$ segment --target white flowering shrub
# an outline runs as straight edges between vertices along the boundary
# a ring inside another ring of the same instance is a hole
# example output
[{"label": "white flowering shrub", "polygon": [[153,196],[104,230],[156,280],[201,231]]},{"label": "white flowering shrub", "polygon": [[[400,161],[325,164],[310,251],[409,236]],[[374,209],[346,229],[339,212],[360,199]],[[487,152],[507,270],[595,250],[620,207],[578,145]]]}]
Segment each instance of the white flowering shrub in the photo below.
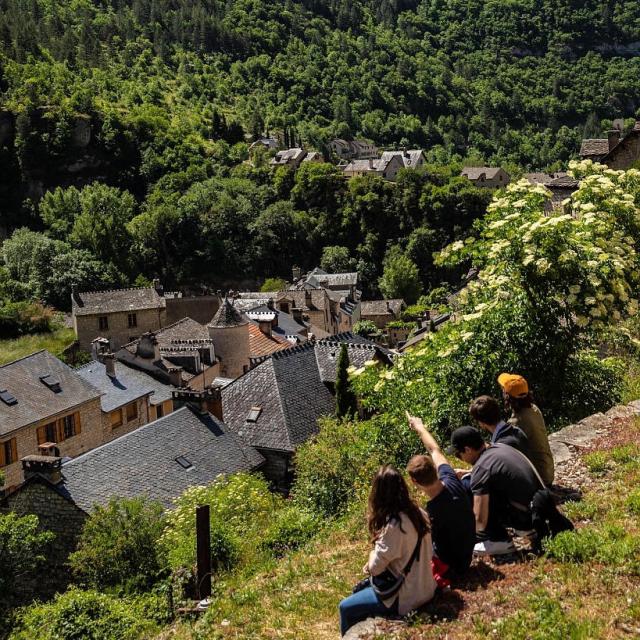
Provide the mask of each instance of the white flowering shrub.
[{"label": "white flowering shrub", "polygon": [[575,163],[570,168],[581,181],[579,189],[555,211],[545,209],[550,195],[542,186],[533,186],[525,180],[511,184],[492,201],[484,218],[476,224],[474,236],[446,247],[437,260],[442,265],[452,265],[469,260],[478,270],[478,277],[467,285],[454,302],[454,319],[401,359],[393,370],[383,370],[373,365],[352,372],[353,385],[365,407],[383,414],[392,428],[401,428],[405,408],[426,418],[433,428],[445,431],[469,420],[467,409],[470,400],[481,393],[499,393],[495,377],[502,371],[517,371],[527,377],[549,422],[558,425],[581,417],[615,402],[620,392],[621,369],[618,361],[602,361],[588,354],[612,325],[637,313],[639,216],[640,192],[640,171],[614,171],[592,163]]}]

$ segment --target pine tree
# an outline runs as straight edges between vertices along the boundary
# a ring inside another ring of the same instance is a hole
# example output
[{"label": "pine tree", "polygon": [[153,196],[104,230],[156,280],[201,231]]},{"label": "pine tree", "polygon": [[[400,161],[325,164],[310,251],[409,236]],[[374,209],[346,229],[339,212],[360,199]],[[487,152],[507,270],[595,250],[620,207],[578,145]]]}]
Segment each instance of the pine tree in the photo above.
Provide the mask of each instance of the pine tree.
[{"label": "pine tree", "polygon": [[341,346],[336,365],[336,383],[335,387],[336,393],[336,414],[339,418],[353,416],[356,412],[356,399],[351,387],[348,376],[349,358],[347,349],[347,345],[343,343]]}]

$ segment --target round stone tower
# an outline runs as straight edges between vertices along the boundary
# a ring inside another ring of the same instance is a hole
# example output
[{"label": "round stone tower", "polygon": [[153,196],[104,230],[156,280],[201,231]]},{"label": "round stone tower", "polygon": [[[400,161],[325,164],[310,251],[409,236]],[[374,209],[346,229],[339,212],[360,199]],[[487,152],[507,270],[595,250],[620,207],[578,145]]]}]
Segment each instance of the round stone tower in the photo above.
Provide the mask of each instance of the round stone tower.
[{"label": "round stone tower", "polygon": [[231,301],[225,297],[215,315],[207,327],[210,337],[213,341],[215,352],[220,361],[222,377],[237,378],[249,369],[250,361],[249,320],[240,311],[236,309]]}]

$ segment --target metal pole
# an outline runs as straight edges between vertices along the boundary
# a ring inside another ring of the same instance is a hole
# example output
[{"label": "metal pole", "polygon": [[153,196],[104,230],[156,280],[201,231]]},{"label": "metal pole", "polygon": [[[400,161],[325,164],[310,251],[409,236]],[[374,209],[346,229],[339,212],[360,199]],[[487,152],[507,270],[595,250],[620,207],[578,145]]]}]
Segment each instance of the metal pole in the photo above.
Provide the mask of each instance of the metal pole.
[{"label": "metal pole", "polygon": [[197,591],[199,599],[204,599],[211,596],[211,562],[210,539],[210,509],[209,505],[196,506],[196,531],[197,553]]}]

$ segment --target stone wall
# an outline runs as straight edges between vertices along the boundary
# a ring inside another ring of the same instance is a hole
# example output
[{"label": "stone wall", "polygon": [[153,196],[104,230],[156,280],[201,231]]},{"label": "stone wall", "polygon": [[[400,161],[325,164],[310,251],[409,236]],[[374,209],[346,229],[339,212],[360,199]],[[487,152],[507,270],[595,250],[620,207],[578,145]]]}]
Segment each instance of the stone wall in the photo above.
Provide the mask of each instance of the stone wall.
[{"label": "stone wall", "polygon": [[606,161],[607,166],[617,170],[630,168],[640,157],[640,134],[634,132],[628,135],[611,153],[609,157]]},{"label": "stone wall", "polygon": [[33,577],[27,576],[20,581],[17,597],[26,600],[30,600],[36,597],[49,598],[57,591],[65,590],[70,581],[70,572],[66,564],[70,553],[75,550],[82,527],[87,516],[76,505],[59,494],[46,481],[36,477],[26,483],[18,490],[0,502],[0,511],[7,512],[12,511],[21,516],[33,514],[38,516],[40,529],[53,532],[56,538],[41,551],[46,558],[45,564],[41,565]]},{"label": "stone wall", "polygon": [[[166,325],[166,311],[163,307],[157,309],[131,310],[136,313],[137,327],[128,327],[128,312],[121,312],[79,316],[74,316],[74,328],[82,350],[91,351],[91,342],[97,337],[103,337],[110,340],[112,350],[116,350],[146,332],[157,331]],[[99,318],[104,316],[108,317],[108,330],[99,329]]]},{"label": "stone wall", "polygon": [[143,425],[151,421],[149,405],[149,395],[135,401],[137,405],[137,417],[131,420],[127,420],[127,413],[126,409],[128,405],[121,407],[122,411],[122,425],[117,427],[111,425],[111,412],[102,412],[103,438],[103,442],[108,442],[134,430]]},{"label": "stone wall", "polygon": [[165,297],[166,305],[166,324],[170,325],[186,317],[188,317],[204,325],[208,324],[216,313],[219,307],[220,301],[216,295],[210,296],[190,296],[174,298],[170,297]]},{"label": "stone wall", "polygon": [[92,449],[103,443],[103,421],[99,398],[96,398],[73,410],[54,415],[8,434],[2,441],[7,441],[16,437],[17,453],[17,461],[3,468],[6,486],[10,487],[19,484],[23,479],[22,468],[20,459],[26,456],[39,453],[37,435],[37,428],[71,414],[78,413],[80,421],[80,433],[64,441],[57,444],[62,457],[68,456],[75,457]]}]

